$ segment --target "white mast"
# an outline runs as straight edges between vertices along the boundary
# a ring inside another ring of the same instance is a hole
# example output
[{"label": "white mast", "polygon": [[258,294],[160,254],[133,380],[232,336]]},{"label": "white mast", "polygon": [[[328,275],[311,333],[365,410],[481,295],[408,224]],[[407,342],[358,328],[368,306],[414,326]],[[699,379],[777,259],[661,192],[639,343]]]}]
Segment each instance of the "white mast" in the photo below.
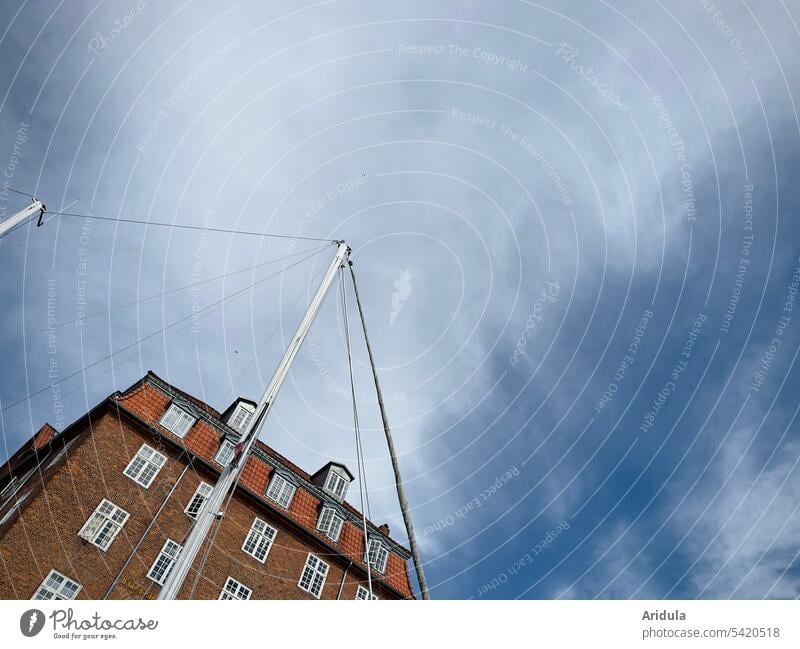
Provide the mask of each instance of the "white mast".
[{"label": "white mast", "polygon": [[245,464],[266,418],[271,411],[278,393],[322,303],[327,292],[336,276],[337,270],[346,263],[351,248],[343,241],[339,241],[337,252],[273,375],[237,448],[238,453],[224,470],[208,498],[203,502],[183,547],[167,579],[158,596],[159,600],[176,599],[193,563],[205,540],[214,520],[221,516],[223,503],[235,483]]},{"label": "white mast", "polygon": [[34,198],[31,204],[19,212],[4,221],[0,223],[0,238],[19,225],[23,223],[36,214],[40,216],[45,212],[45,207],[40,200]]}]

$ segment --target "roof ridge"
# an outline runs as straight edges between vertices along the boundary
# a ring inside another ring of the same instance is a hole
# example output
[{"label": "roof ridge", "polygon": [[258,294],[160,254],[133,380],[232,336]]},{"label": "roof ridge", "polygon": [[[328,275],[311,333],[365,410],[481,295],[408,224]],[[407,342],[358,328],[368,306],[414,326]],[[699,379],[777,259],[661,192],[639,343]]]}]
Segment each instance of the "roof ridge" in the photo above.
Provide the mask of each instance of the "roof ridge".
[{"label": "roof ridge", "polygon": [[[148,378],[153,378],[168,390],[185,397],[200,408],[204,410],[222,426],[227,428],[226,424],[221,421],[222,414],[198,398],[176,387],[158,375],[153,370],[148,370],[147,375],[135,383],[126,391],[122,393],[122,397],[146,384]],[[261,440],[257,438],[256,444],[261,450],[293,471],[306,482],[311,484],[312,474],[305,470]],[[340,504],[351,513],[358,517],[362,517],[362,512],[344,499]],[[390,535],[379,532],[382,536],[386,537],[390,542],[410,555],[409,549]],[[379,530],[380,526],[369,518],[365,518],[367,522],[374,530]],[[238,399],[243,397],[235,397]]]}]

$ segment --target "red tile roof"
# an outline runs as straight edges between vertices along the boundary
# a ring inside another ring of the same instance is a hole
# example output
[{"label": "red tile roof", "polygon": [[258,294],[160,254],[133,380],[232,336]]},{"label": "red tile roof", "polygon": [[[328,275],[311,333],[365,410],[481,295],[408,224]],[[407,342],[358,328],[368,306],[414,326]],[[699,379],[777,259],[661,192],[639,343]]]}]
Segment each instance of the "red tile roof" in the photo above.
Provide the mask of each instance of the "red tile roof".
[{"label": "red tile roof", "polygon": [[[123,408],[162,432],[207,462],[211,464],[223,438],[220,429],[225,429],[220,413],[198,399],[170,385],[150,371],[145,378],[123,393],[113,395],[113,399]],[[258,439],[256,448],[278,465],[282,465],[301,480],[287,512],[264,496],[267,487],[275,468],[255,453],[251,454],[243,468],[240,485],[257,495],[270,509],[278,510],[328,545],[334,545],[350,560],[365,569],[363,530],[351,521],[345,520],[338,544],[334,543],[315,529],[322,500],[303,484],[311,481],[311,475]],[[157,424],[174,396],[189,402],[214,419],[213,424],[200,417],[182,440]],[[373,569],[373,578],[377,577],[406,597],[414,598],[405,558],[390,550],[385,574],[377,576]],[[386,535],[381,533],[393,546],[409,557],[409,551]],[[361,513],[345,501],[342,506],[360,519]],[[370,522],[371,534],[379,528]]]}]

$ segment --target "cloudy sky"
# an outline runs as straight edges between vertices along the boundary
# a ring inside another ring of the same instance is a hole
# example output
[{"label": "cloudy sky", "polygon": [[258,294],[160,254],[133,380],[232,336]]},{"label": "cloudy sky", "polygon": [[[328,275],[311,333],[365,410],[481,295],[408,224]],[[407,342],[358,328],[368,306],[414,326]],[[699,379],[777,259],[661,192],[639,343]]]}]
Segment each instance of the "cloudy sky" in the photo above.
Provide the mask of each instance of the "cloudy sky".
[{"label": "cloudy sky", "polygon": [[[259,397],[334,248],[315,241],[148,226],[121,219],[346,241],[350,243],[432,593],[437,598],[796,598],[800,593],[800,453],[798,386],[800,247],[797,243],[800,76],[800,2],[646,2],[408,1],[84,2],[13,1],[0,18],[0,219],[12,215],[30,199],[7,188],[40,196],[50,210],[103,217],[50,216],[44,227],[22,227],[0,241],[0,347],[3,459],[47,420],[60,429],[108,394],[126,388],[149,369],[222,410],[237,395]],[[333,457],[356,467],[341,304],[336,287],[325,304],[261,438],[311,471]],[[404,537],[361,337],[353,326],[358,404],[364,431],[370,514]]]}]

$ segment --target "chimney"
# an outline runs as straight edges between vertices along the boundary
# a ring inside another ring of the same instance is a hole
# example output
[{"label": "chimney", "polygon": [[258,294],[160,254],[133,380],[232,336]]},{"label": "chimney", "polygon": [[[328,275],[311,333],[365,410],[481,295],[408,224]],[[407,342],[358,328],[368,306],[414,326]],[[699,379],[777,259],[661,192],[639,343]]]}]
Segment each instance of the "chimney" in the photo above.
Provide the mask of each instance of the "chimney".
[{"label": "chimney", "polygon": [[378,531],[382,534],[388,537],[390,534],[390,529],[387,523],[384,523],[378,527]]}]

